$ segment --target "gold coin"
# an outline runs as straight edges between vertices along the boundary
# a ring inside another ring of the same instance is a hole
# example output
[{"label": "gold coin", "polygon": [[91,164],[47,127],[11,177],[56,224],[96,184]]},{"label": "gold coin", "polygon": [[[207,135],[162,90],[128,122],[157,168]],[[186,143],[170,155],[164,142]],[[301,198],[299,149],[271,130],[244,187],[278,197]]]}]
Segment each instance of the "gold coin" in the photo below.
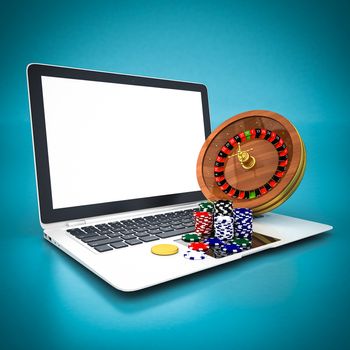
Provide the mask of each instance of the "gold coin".
[{"label": "gold coin", "polygon": [[151,252],[154,254],[163,256],[172,255],[178,253],[178,249],[179,250],[177,246],[172,244],[160,244],[156,245],[151,248]]}]

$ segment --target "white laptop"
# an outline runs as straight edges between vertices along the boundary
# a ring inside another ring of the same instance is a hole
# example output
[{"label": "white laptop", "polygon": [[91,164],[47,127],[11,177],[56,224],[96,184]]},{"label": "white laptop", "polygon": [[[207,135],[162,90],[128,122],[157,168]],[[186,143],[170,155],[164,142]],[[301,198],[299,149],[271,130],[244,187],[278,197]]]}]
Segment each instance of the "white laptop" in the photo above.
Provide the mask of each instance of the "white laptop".
[{"label": "white laptop", "polygon": [[[123,291],[135,291],[236,260],[261,251],[279,246],[330,230],[331,226],[270,213],[255,219],[253,225],[257,244],[252,249],[236,254],[220,258],[208,255],[204,260],[188,260],[183,256],[187,249],[186,244],[181,239],[182,234],[194,232],[193,211],[204,198],[199,189],[196,177],[196,163],[199,151],[210,131],[210,123],[207,92],[206,87],[201,84],[36,64],[30,64],[27,69],[40,217],[45,239],[66,253],[112,286]],[[150,248],[157,243],[172,243],[179,247],[178,254],[167,256],[153,255]]]}]

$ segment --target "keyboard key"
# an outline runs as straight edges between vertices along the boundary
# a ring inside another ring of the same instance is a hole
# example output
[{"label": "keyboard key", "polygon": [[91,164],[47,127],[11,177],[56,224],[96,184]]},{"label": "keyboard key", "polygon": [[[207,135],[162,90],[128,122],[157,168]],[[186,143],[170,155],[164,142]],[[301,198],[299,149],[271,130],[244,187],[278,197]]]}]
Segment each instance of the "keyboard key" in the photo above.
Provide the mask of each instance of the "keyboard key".
[{"label": "keyboard key", "polygon": [[108,239],[110,237],[103,235],[99,235],[95,234],[94,236],[87,237],[83,237],[81,240],[85,243],[86,243],[102,240]]},{"label": "keyboard key", "polygon": [[165,232],[164,232],[157,234],[156,235],[161,238],[167,238],[182,234],[184,234],[194,232],[194,227],[188,227],[190,228],[186,228],[173,231]]},{"label": "keyboard key", "polygon": [[171,226],[175,229],[179,229],[184,228],[184,226],[180,224],[175,224],[177,225],[173,225]]},{"label": "keyboard key", "polygon": [[97,240],[92,242],[88,242],[87,244],[92,247],[98,246],[100,245],[109,244],[113,243],[118,242],[120,241],[119,237],[115,238],[110,238],[102,240]]},{"label": "keyboard key", "polygon": [[125,231],[121,228],[117,228],[111,227],[112,228],[108,231],[115,233],[120,233],[120,231]]},{"label": "keyboard key", "polygon": [[128,230],[126,231],[125,232],[124,230],[123,235],[131,235],[135,233],[134,231]]},{"label": "keyboard key", "polygon": [[163,232],[174,231],[174,228],[170,227],[162,227],[161,230]]},{"label": "keyboard key", "polygon": [[125,242],[130,245],[134,245],[142,243],[143,242],[137,239],[132,239],[130,240],[126,240]]},{"label": "keyboard key", "polygon": [[74,228],[76,229],[69,229],[66,231],[75,236],[83,235],[86,235],[86,232],[78,228]]},{"label": "keyboard key", "polygon": [[133,231],[138,232],[145,232],[147,229],[143,227],[144,228],[141,228],[137,227],[139,228],[134,228]]},{"label": "keyboard key", "polygon": [[149,242],[151,241],[158,240],[160,239],[156,236],[146,236],[144,237],[140,237],[139,239],[145,242]]},{"label": "keyboard key", "polygon": [[112,250],[114,249],[107,245],[100,245],[102,246],[98,246],[93,249],[95,249],[100,252],[103,252]]},{"label": "keyboard key", "polygon": [[177,225],[181,225],[181,222],[176,220],[177,221],[173,221],[171,222],[172,226]]},{"label": "keyboard key", "polygon": [[99,224],[94,226],[99,229],[104,229],[109,228],[109,225],[107,224]]},{"label": "keyboard key", "polygon": [[151,234],[155,234],[163,232],[162,231],[158,229],[155,229],[147,231]]},{"label": "keyboard key", "polygon": [[123,228],[124,229],[129,230],[129,231],[133,229],[138,227],[138,225],[137,224],[131,225],[132,224],[128,225],[124,225]]},{"label": "keyboard key", "polygon": [[119,223],[115,222],[111,222],[110,224],[109,222],[109,226],[110,226],[115,229],[122,229],[123,225],[122,225]]},{"label": "keyboard key", "polygon": [[113,238],[117,237],[121,237],[122,235],[118,233],[112,232],[110,233],[108,233],[107,236]]},{"label": "keyboard key", "polygon": [[126,234],[127,231],[124,229],[119,229],[114,231],[112,232],[114,232],[122,234]]},{"label": "keyboard key", "polygon": [[85,226],[87,227],[82,227],[81,229],[86,232],[96,232],[100,231],[93,226]]},{"label": "keyboard key", "polygon": [[120,221],[120,222],[122,225],[127,227],[135,225],[135,224],[136,223],[131,220],[122,220],[124,221]]},{"label": "keyboard key", "polygon": [[158,229],[159,226],[157,225],[152,225],[148,226],[149,231],[150,230],[153,230]]},{"label": "keyboard key", "polygon": [[123,240],[128,240],[137,238],[136,237],[136,236],[132,234],[128,234],[130,235],[126,235],[122,236]]},{"label": "keyboard key", "polygon": [[117,249],[129,246],[125,243],[123,242],[117,242],[110,245],[112,246],[112,247]]},{"label": "keyboard key", "polygon": [[134,229],[138,228],[143,229],[141,228],[146,229],[148,225],[146,221],[144,222],[141,223],[141,222],[137,224],[137,227],[132,228]]},{"label": "keyboard key", "polygon": [[154,217],[145,217],[146,222],[151,224],[152,223],[156,222],[157,221],[159,220]]},{"label": "keyboard key", "polygon": [[138,218],[133,220],[138,227],[142,226],[146,224],[146,220],[143,218]]},{"label": "keyboard key", "polygon": [[113,232],[111,231],[113,230],[104,230],[97,232],[100,234],[104,234],[105,235]]},{"label": "keyboard key", "polygon": [[138,237],[142,237],[149,236],[151,235],[147,232],[141,232],[133,234]]},{"label": "keyboard key", "polygon": [[192,222],[194,222],[194,219],[192,218],[185,218],[187,217],[181,219],[181,223]]},{"label": "keyboard key", "polygon": [[114,239],[113,237],[113,242],[120,242],[124,240],[120,237],[115,237]]},{"label": "keyboard key", "polygon": [[166,218],[162,218],[161,221],[160,219],[161,223],[166,223],[171,222],[171,218],[165,217]]},{"label": "keyboard key", "polygon": [[183,222],[183,225],[186,227],[190,227],[194,226],[194,222],[192,221],[188,222]]},{"label": "keyboard key", "polygon": [[86,238],[85,237],[81,238],[82,241],[86,243],[90,242],[99,241],[104,240],[102,239],[107,239],[110,237],[103,235],[95,235],[94,237]]},{"label": "keyboard key", "polygon": [[87,233],[85,232],[81,234],[76,234],[73,236],[79,239],[83,239],[81,238],[87,237],[92,235],[96,235],[96,233]]}]

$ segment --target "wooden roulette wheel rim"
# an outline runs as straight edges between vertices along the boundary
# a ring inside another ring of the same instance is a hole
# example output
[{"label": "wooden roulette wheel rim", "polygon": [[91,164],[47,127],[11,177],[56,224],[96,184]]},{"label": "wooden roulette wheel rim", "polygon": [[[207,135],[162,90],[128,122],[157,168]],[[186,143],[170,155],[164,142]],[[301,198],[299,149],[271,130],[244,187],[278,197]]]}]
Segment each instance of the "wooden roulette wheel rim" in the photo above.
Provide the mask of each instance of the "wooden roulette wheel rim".
[{"label": "wooden roulette wheel rim", "polygon": [[306,156],[305,147],[298,132],[291,122],[282,116],[274,112],[262,110],[254,110],[239,114],[227,120],[211,133],[202,147],[197,162],[197,179],[203,193],[208,200],[217,200],[221,199],[232,200],[235,206],[251,208],[256,216],[269,211],[277,207],[290,197],[302,180],[306,164]]}]

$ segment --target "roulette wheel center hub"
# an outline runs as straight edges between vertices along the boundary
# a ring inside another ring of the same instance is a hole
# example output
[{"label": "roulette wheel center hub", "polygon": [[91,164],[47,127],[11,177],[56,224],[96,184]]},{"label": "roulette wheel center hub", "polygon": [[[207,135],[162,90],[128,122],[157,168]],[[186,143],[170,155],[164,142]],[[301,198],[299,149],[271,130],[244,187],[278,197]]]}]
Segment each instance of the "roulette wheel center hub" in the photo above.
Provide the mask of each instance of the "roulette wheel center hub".
[{"label": "roulette wheel center hub", "polygon": [[253,156],[249,155],[249,153],[244,151],[239,159],[241,164],[244,169],[249,170],[253,168],[256,162],[255,158]]},{"label": "roulette wheel center hub", "polygon": [[249,170],[253,168],[256,162],[256,161],[255,157],[251,156],[248,152],[253,150],[253,148],[251,148],[247,150],[241,150],[240,145],[240,143],[238,143],[238,149],[237,153],[230,156],[227,158],[231,158],[237,156],[238,159],[241,165],[244,169]]}]

